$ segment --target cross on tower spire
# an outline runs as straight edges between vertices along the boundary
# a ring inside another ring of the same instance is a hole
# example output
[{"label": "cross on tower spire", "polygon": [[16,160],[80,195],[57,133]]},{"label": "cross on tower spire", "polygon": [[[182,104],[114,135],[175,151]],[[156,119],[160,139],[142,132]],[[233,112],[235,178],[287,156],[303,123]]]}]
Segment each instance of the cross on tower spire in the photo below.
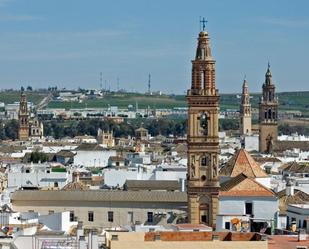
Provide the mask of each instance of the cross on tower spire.
[{"label": "cross on tower spire", "polygon": [[200,16],[200,28],[203,32],[205,30],[206,24],[208,21],[203,17],[202,19]]}]

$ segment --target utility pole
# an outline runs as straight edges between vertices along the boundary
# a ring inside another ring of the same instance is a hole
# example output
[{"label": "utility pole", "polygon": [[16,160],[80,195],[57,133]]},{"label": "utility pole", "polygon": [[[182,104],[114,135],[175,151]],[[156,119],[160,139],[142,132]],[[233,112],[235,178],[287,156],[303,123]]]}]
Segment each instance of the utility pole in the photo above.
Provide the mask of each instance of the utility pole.
[{"label": "utility pole", "polygon": [[151,75],[149,72],[148,79],[148,94],[151,95]]}]

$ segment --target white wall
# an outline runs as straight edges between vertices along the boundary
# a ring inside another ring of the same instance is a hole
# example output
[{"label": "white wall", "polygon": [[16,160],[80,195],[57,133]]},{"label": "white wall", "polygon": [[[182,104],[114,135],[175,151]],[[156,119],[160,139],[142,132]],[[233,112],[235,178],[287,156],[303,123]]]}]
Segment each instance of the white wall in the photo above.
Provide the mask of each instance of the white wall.
[{"label": "white wall", "polygon": [[152,175],[151,173],[146,173],[142,172],[142,170],[137,168],[136,171],[121,170],[111,169],[105,169],[103,170],[104,184],[111,187],[118,187],[116,186],[122,187],[126,181],[127,180],[149,180]]},{"label": "white wall", "polygon": [[256,181],[262,185],[268,188],[269,189],[271,189],[272,185],[271,184],[271,177],[263,177],[259,178],[255,178]]},{"label": "white wall", "polygon": [[251,136],[245,136],[245,149],[250,152],[251,151],[255,151],[253,150],[258,151],[259,149],[259,137],[255,135]]},{"label": "white wall", "polygon": [[114,150],[94,151],[82,151],[78,150],[77,149],[76,154],[74,157],[74,165],[81,165],[87,167],[104,167],[108,165],[108,161],[109,157],[114,156],[116,156],[116,151]]},{"label": "white wall", "polygon": [[270,197],[271,198],[263,197],[220,197],[219,202],[219,212],[217,213],[224,215],[245,215],[245,203],[248,202],[252,202],[253,204],[253,210],[254,218],[259,219],[257,218],[268,219],[274,219],[277,213],[278,209],[278,201],[276,198]]},{"label": "white wall", "polygon": [[64,211],[66,212],[62,212],[46,215],[40,215],[38,218],[40,223],[44,224],[45,225],[52,230],[59,231],[63,231],[67,232],[69,229],[73,224],[77,225],[77,222],[70,222],[70,212],[68,211]]},{"label": "white wall", "polygon": [[30,170],[30,173],[20,172],[9,172],[8,175],[8,187],[11,188],[19,188],[22,186],[46,187],[54,187],[54,182],[58,183],[59,188],[61,188],[71,181],[72,178],[70,173],[66,172],[52,172],[48,173],[45,171],[37,171],[31,172]]},{"label": "white wall", "polygon": [[155,170],[154,175],[155,180],[173,180],[186,179],[186,176],[187,172],[185,171],[156,171]]}]

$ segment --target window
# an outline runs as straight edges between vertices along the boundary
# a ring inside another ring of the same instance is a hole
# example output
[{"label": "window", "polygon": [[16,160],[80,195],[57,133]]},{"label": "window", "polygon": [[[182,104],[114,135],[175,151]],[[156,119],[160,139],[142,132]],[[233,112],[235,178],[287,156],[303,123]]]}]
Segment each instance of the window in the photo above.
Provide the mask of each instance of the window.
[{"label": "window", "polygon": [[54,214],[54,210],[49,210],[48,212],[49,216],[50,214]]},{"label": "window", "polygon": [[147,221],[148,223],[152,223],[153,221],[153,212],[147,212]]},{"label": "window", "polygon": [[245,205],[245,214],[248,215],[252,215],[253,213],[253,203],[249,202],[246,202]]},{"label": "window", "polygon": [[70,211],[70,222],[73,222],[75,218],[74,217],[74,211]]},{"label": "window", "polygon": [[118,240],[118,235],[112,235],[111,240]]},{"label": "window", "polygon": [[89,222],[93,222],[94,220],[94,212],[92,211],[88,211],[88,220]]},{"label": "window", "polygon": [[225,222],[225,229],[230,230],[230,222]]},{"label": "window", "polygon": [[58,188],[58,182],[54,182],[54,187],[57,188]]},{"label": "window", "polygon": [[207,215],[202,215],[201,218],[201,222],[203,223],[207,223],[205,224],[209,223],[207,221]]},{"label": "window", "polygon": [[158,234],[156,234],[154,240],[157,241],[161,240],[160,235]]},{"label": "window", "polygon": [[303,227],[302,228],[306,229],[307,227],[307,221],[305,219],[303,222]]},{"label": "window", "polygon": [[113,212],[112,211],[108,211],[108,222],[113,222]]},{"label": "window", "polygon": [[130,223],[128,224],[133,223],[133,212],[128,212],[128,216],[127,219],[128,217],[127,222]]}]

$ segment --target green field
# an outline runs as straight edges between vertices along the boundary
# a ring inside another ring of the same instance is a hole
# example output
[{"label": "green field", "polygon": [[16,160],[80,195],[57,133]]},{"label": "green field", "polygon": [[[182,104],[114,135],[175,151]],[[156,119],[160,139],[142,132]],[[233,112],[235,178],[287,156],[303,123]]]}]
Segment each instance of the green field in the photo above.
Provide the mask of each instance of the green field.
[{"label": "green field", "polygon": [[[164,108],[187,107],[185,95],[175,95],[149,96],[144,94],[132,93],[112,93],[107,95],[102,99],[89,99],[81,103],[75,102],[64,102],[52,101],[48,104],[48,108],[63,108],[67,109],[76,108],[106,108],[109,106],[117,106],[120,108],[126,108],[130,105],[138,105],[138,107],[143,109],[148,107],[152,109],[157,108],[162,109]],[[309,91],[304,91],[302,92],[282,92],[278,94],[280,106],[279,107],[280,110],[300,110],[305,116],[309,117]],[[220,106],[221,110],[232,109],[239,109],[240,99],[236,96],[241,94],[221,94],[220,101]],[[9,103],[13,103],[20,100],[20,91],[2,91],[0,94],[0,102]],[[36,104],[40,102],[47,94],[47,92],[32,91],[34,92],[26,92],[28,100]],[[258,108],[258,105],[260,94],[252,93],[251,103],[253,108]]]},{"label": "green field", "polygon": [[[187,107],[185,95],[157,96],[149,96],[141,94],[130,94],[122,94],[106,95],[103,99],[87,100],[82,103],[72,102],[61,102],[53,101],[49,103],[48,108],[63,108],[67,109],[74,108],[105,108],[109,106],[117,106],[120,108],[127,108],[129,104],[135,106],[137,102],[139,108],[147,108],[148,106],[151,108],[162,108]],[[297,110],[302,111],[304,115],[309,116],[309,91],[305,91],[303,92],[283,92],[278,94],[280,106],[279,107],[280,110]],[[221,110],[232,109],[239,109],[240,99],[236,96],[241,94],[221,94],[220,101],[220,106]],[[258,105],[260,94],[251,94],[251,103],[253,108],[258,108]]]},{"label": "green field", "polygon": [[143,109],[148,107],[151,108],[165,108],[182,107],[186,106],[185,98],[183,97],[179,98],[172,96],[149,96],[141,94],[119,94],[115,95],[108,95],[101,99],[87,100],[82,103],[74,102],[63,102],[53,101],[49,103],[48,108],[63,108],[67,109],[74,108],[106,108],[109,106],[117,106],[120,108],[127,108],[129,104],[134,106],[137,104],[139,108]]},{"label": "green field", "polygon": [[[9,104],[20,101],[20,91],[1,91],[0,94],[0,102],[4,102],[5,104]],[[48,93],[49,92],[44,92],[33,91],[29,92],[26,92],[27,97],[28,101],[33,102],[31,103],[38,104]]]}]

